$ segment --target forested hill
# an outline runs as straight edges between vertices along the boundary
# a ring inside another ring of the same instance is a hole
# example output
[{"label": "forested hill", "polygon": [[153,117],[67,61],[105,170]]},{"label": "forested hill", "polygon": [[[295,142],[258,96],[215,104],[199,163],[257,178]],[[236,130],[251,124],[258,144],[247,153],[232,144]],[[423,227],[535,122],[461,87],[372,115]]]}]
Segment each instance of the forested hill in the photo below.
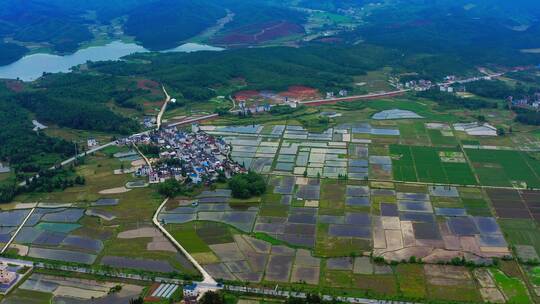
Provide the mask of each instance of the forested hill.
[{"label": "forested hill", "polygon": [[133,36],[143,45],[152,50],[161,50],[173,48],[177,46],[183,41],[195,36],[215,24],[217,20],[225,16],[226,12],[224,8],[205,1],[179,0],[175,1],[161,0],[137,7],[129,13],[129,18],[125,26],[125,30],[127,34]]},{"label": "forested hill", "polygon": [[474,67],[463,64],[458,58],[433,55],[405,56],[399,51],[370,45],[363,44],[355,46],[339,46],[313,45],[309,47],[295,48],[283,47],[240,49],[218,52],[202,52],[186,54],[176,53],[159,54],[151,53],[128,56],[124,62],[103,62],[93,63],[89,66],[92,71],[107,75],[138,76],[161,81],[188,100],[193,101],[205,101],[217,94],[212,88],[229,85],[232,79],[241,78],[247,83],[246,89],[261,89],[282,90],[292,85],[303,85],[318,88],[321,92],[350,87],[354,81],[353,77],[387,66],[393,67],[395,71],[416,72],[430,79],[436,79],[452,74],[466,74],[474,71]]},{"label": "forested hill", "polygon": [[[90,44],[93,40],[132,38],[146,48],[153,50],[171,49],[213,27],[229,12],[235,15],[224,27],[225,43],[229,43],[229,34],[234,40],[245,35],[249,37],[282,22],[286,23],[284,28],[277,28],[267,34],[268,38],[274,39],[285,35],[303,31],[302,24],[305,20],[303,13],[283,6],[277,1],[254,0],[252,1],[232,0],[97,0],[93,1],[85,0],[76,1],[66,0],[2,0],[0,4],[0,42],[10,40],[10,44],[0,44],[0,65],[13,62],[30,51],[24,46],[34,49],[48,49],[57,53],[72,53],[85,44]],[[256,42],[248,39],[248,43]]]},{"label": "forested hill", "polygon": [[43,134],[32,131],[31,113],[12,100],[13,94],[9,92],[4,83],[0,83],[0,143],[0,160],[9,163],[16,171],[27,172],[35,172],[49,167],[58,161],[74,154],[74,148],[72,144],[59,139],[49,137]]},{"label": "forested hill", "polygon": [[[312,41],[330,44],[345,44],[368,43],[399,50],[409,54],[425,53],[458,56],[473,65],[486,60],[506,65],[528,64],[535,60],[534,54],[522,51],[540,49],[538,38],[540,34],[540,8],[536,1],[526,0],[507,1],[503,0],[389,0],[384,2],[372,0],[315,0],[311,1],[275,0],[81,0],[2,0],[0,6],[0,64],[14,61],[29,51],[48,49],[58,53],[71,53],[83,45],[120,39],[133,39],[150,50],[163,50],[173,48],[186,41],[192,40],[229,47],[240,47],[266,45],[308,45]],[[215,30],[211,35],[205,37],[205,32]]]},{"label": "forested hill", "polygon": [[405,1],[399,0],[393,5],[382,7],[365,18],[366,24],[352,32],[344,33],[342,38],[348,41],[356,41],[360,40],[381,46],[399,49],[407,53],[432,53],[445,54],[449,56],[459,56],[470,65],[482,64],[488,62],[509,66],[536,64],[540,63],[539,55],[523,51],[530,49],[536,49],[540,47],[540,43],[538,39],[540,35],[540,7],[537,1],[524,0],[512,1],[493,0],[457,1],[451,0],[427,1],[409,0]]}]

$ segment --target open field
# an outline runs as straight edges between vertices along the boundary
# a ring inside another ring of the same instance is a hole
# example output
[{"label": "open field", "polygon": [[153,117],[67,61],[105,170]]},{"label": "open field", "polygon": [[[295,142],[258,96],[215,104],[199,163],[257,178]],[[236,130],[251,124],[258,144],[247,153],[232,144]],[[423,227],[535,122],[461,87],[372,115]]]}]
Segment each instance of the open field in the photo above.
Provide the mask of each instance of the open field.
[{"label": "open field", "polygon": [[467,156],[469,157],[482,184],[493,186],[504,186],[529,187],[540,188],[540,178],[538,174],[540,171],[540,160],[534,158],[528,153],[516,151],[491,151],[466,149]]},{"label": "open field", "polygon": [[397,180],[446,184],[452,184],[475,185],[476,181],[469,165],[464,161],[462,152],[454,148],[438,148],[414,146],[390,145],[390,152],[393,158],[394,174],[394,178]]}]

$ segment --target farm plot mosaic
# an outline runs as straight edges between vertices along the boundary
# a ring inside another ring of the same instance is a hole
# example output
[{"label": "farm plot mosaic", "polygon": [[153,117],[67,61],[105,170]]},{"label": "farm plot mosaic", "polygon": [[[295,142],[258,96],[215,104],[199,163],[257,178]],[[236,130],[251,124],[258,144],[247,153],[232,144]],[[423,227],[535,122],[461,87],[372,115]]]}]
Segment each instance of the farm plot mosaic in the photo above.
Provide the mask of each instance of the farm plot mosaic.
[{"label": "farm plot mosaic", "polygon": [[[130,271],[141,271],[151,273],[194,272],[193,267],[157,229],[148,224],[138,223],[139,228],[129,229],[119,229],[114,225],[117,213],[115,209],[124,208],[119,199],[101,199],[89,204],[67,204],[41,203],[33,204],[33,209],[17,209],[10,211],[0,211],[0,223],[1,239],[4,244],[12,240],[9,248],[19,256],[46,263],[69,263],[73,265],[91,265],[99,268],[104,266],[113,269],[124,269]],[[134,248],[138,252],[130,252]]]},{"label": "farm plot mosaic", "polygon": [[[161,148],[152,158],[161,158],[162,174],[147,182],[137,169],[145,170],[145,161],[127,147],[121,145],[107,160],[131,163],[132,168],[118,170],[119,162],[108,168],[124,187],[103,190],[103,185],[91,199],[72,203],[51,202],[16,204],[19,209],[0,212],[0,242],[7,243],[17,230],[21,228],[10,248],[11,252],[41,262],[54,261],[101,269],[110,269],[163,276],[182,275],[189,279],[198,278],[197,271],[150,219],[164,197],[157,195],[155,184],[177,175],[164,161],[188,146],[196,148],[181,153],[187,176],[205,166],[205,159],[188,162],[199,151],[209,151],[212,164],[230,164],[226,177],[249,170],[261,173],[268,189],[263,195],[244,199],[234,197],[225,179],[218,179],[210,167],[200,172],[201,182],[193,182],[193,190],[170,198],[156,218],[212,277],[227,282],[249,282],[255,286],[299,286],[332,294],[350,292],[363,296],[462,302],[511,302],[515,297],[529,299],[535,295],[526,289],[525,281],[540,293],[539,269],[536,265],[540,255],[538,191],[534,189],[537,161],[531,152],[506,150],[501,155],[489,156],[492,150],[464,147],[452,128],[419,122],[403,124],[392,121],[386,122],[339,124],[322,132],[312,132],[298,125],[194,126],[202,132],[186,132],[179,128],[137,138],[139,144],[149,141]],[[28,280],[24,290],[54,292],[59,288],[54,278]],[[495,177],[485,175],[501,157],[511,158],[519,155],[518,170],[512,169],[509,161],[496,169],[505,173]],[[411,136],[424,138],[426,145],[411,145]],[[479,268],[457,266],[474,262]],[[516,296],[513,291],[516,287],[522,294]],[[181,146],[173,145],[176,140],[183,142]],[[159,294],[157,285],[150,289]],[[33,213],[22,225],[32,208]],[[515,256],[517,262],[506,260]]]}]

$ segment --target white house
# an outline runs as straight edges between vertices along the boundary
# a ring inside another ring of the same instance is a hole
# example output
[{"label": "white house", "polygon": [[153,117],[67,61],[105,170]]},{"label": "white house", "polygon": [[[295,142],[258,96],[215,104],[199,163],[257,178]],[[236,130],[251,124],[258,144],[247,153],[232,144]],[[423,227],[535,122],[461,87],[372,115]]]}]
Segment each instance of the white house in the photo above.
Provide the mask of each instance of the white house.
[{"label": "white house", "polygon": [[10,285],[16,280],[17,276],[15,272],[12,272],[8,270],[8,265],[4,263],[0,263],[0,284],[3,285]]},{"label": "white house", "polygon": [[98,141],[94,138],[88,138],[87,141],[87,145],[89,148],[98,146]]}]

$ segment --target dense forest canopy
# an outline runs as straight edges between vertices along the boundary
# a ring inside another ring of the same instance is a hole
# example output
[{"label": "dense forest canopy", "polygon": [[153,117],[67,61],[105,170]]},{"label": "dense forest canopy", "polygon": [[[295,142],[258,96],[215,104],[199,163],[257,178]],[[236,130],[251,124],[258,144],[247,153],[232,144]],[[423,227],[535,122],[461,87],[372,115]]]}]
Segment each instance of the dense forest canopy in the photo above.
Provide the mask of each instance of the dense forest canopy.
[{"label": "dense forest canopy", "polygon": [[[217,20],[225,16],[226,13],[224,9],[209,3],[200,3],[196,1],[186,0],[170,1],[166,0],[162,0],[138,7],[130,12],[130,16],[126,24],[126,33],[133,36],[145,46],[153,50],[160,50],[173,48],[179,45],[183,41],[195,36],[209,27],[215,24]],[[167,7],[166,10],[157,10],[157,12],[149,13],[155,11],[157,7]]]},{"label": "dense forest canopy", "polygon": [[22,56],[28,52],[28,50],[26,47],[20,46],[16,44],[10,43],[0,43],[0,54],[2,54],[0,57],[0,65],[5,65],[17,60],[22,57]]},{"label": "dense forest canopy", "polygon": [[31,122],[31,113],[12,100],[13,94],[9,93],[4,83],[0,83],[0,143],[0,161],[8,162],[16,171],[31,172],[35,172],[49,167],[59,160],[65,158],[74,154],[74,146],[70,143],[59,139],[53,138],[32,130],[33,126]]},{"label": "dense forest canopy", "polygon": [[540,47],[537,37],[540,35],[540,24],[537,19],[540,15],[540,9],[530,1],[520,1],[510,4],[506,1],[403,1],[399,4],[388,6],[374,11],[367,19],[369,25],[359,28],[356,32],[344,34],[348,40],[363,39],[367,42],[387,47],[396,48],[409,53],[434,53],[458,56],[469,65],[482,64],[489,62],[508,66],[533,63],[538,63],[538,56],[521,52],[522,49],[534,49]]}]

